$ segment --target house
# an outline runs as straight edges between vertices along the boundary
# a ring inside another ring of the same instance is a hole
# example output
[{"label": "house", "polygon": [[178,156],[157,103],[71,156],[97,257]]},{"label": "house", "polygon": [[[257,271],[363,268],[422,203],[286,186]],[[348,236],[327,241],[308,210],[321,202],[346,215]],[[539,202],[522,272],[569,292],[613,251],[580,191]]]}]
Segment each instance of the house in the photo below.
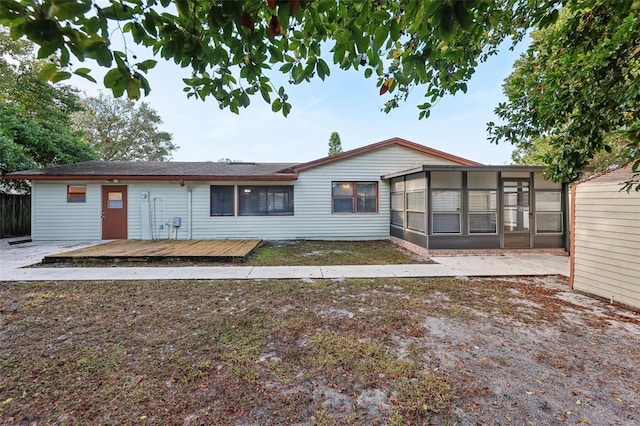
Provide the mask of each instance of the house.
[{"label": "house", "polygon": [[635,308],[640,310],[640,263],[638,262],[640,253],[640,191],[621,191],[621,183],[630,180],[633,174],[630,166],[614,170],[579,183],[572,187],[572,240],[570,285],[576,290],[594,295]]},{"label": "house", "polygon": [[567,186],[543,180],[540,167],[488,166],[399,138],[393,138],[336,155],[301,164],[263,163],[168,162],[88,162],[7,174],[8,179],[26,179],[32,182],[32,239],[37,240],[155,239],[169,238],[190,239],[239,238],[357,240],[394,238],[424,249],[491,248],[565,248],[567,232]]}]

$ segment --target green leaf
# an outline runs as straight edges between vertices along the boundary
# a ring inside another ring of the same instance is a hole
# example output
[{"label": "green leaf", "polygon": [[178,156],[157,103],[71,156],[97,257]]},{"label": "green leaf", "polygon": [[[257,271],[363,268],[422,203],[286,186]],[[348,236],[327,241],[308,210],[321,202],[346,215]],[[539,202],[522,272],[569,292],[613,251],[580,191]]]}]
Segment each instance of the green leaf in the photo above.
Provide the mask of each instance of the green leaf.
[{"label": "green leaf", "polygon": [[389,35],[389,28],[388,26],[383,24],[383,25],[378,26],[374,31],[374,42],[377,48],[381,48],[384,43]]},{"label": "green leaf", "polygon": [[294,63],[286,63],[280,67],[279,70],[284,73],[286,73],[290,72],[294,65]]},{"label": "green leaf", "polygon": [[388,19],[390,15],[389,14],[386,10],[381,10],[376,10],[372,15],[375,21],[383,21]]},{"label": "green leaf", "polygon": [[271,102],[269,91],[264,89],[265,88],[261,88],[260,91],[261,95],[266,103],[270,104]]},{"label": "green leaf", "polygon": [[280,98],[276,98],[272,104],[272,110],[273,112],[277,112],[281,110],[282,106],[282,102]]},{"label": "green leaf", "polygon": [[284,102],[282,105],[282,109],[284,117],[287,117],[289,114],[291,110],[291,104]]},{"label": "green leaf", "polygon": [[158,35],[156,25],[155,19],[153,13],[149,12],[147,12],[144,16],[142,23],[144,27],[148,33],[155,37]]},{"label": "green leaf", "polygon": [[114,88],[117,84],[123,80],[123,76],[119,68],[113,68],[108,71],[105,75],[103,81],[105,87],[110,88]]},{"label": "green leaf", "polygon": [[335,6],[335,1],[333,0],[320,0],[316,2],[313,4],[317,4],[316,9],[319,13],[323,13],[327,12]]},{"label": "green leaf", "polygon": [[132,99],[137,100],[140,98],[140,94],[141,84],[139,80],[135,79],[130,79],[127,81],[126,88],[127,94],[129,99]]},{"label": "green leaf", "polygon": [[91,70],[87,68],[79,68],[74,71],[74,74],[94,83],[98,82],[90,75],[89,74]]},{"label": "green leaf", "polygon": [[42,80],[48,81],[52,78],[54,74],[58,71],[57,67],[54,63],[50,62],[46,62],[44,66],[42,67],[38,73],[38,77]]},{"label": "green leaf", "polygon": [[149,59],[135,64],[136,67],[140,70],[144,72],[145,72],[155,67],[158,61]]},{"label": "green leaf", "polygon": [[71,78],[71,73],[64,71],[57,71],[50,79],[50,81],[55,84],[56,83],[60,81],[66,80],[70,78]]},{"label": "green leaf", "polygon": [[113,58],[112,53],[106,45],[102,45],[95,51],[95,57],[98,64],[102,66],[107,67],[111,66]]},{"label": "green leaf", "polygon": [[319,58],[317,63],[318,67],[322,69],[323,74],[326,76],[330,76],[330,70],[329,66],[323,59]]}]

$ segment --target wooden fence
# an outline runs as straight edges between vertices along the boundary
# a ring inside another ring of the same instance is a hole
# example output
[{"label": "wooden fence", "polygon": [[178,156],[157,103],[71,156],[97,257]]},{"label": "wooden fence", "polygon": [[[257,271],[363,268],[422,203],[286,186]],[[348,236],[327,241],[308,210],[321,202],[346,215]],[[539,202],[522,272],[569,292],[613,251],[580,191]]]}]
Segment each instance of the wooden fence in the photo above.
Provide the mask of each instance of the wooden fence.
[{"label": "wooden fence", "polygon": [[0,194],[0,237],[19,236],[30,235],[31,229],[31,199],[30,195]]}]

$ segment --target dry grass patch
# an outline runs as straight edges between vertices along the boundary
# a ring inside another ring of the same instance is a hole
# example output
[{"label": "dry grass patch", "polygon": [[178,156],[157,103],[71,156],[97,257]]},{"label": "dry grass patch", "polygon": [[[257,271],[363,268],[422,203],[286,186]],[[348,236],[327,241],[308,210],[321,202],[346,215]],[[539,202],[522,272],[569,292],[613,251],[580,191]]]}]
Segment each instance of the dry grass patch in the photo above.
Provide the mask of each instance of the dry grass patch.
[{"label": "dry grass patch", "polygon": [[635,402],[638,398],[640,325],[600,306],[600,313],[558,297],[564,282],[554,279],[552,286],[535,279],[505,280],[421,279],[340,280],[101,282],[2,284],[0,295],[0,424],[224,424],[350,424],[359,425],[470,424],[496,418],[498,423],[549,424],[561,417],[574,423],[584,419],[593,424],[634,422],[640,419]]}]

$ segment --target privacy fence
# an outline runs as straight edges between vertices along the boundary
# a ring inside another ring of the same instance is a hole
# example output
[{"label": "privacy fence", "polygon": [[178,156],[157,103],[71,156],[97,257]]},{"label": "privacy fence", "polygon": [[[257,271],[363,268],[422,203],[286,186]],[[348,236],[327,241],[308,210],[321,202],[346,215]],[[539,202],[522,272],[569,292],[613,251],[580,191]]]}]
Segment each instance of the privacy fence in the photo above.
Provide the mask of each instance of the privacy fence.
[{"label": "privacy fence", "polygon": [[27,195],[0,194],[0,237],[19,236],[30,235],[31,229],[31,197]]}]

